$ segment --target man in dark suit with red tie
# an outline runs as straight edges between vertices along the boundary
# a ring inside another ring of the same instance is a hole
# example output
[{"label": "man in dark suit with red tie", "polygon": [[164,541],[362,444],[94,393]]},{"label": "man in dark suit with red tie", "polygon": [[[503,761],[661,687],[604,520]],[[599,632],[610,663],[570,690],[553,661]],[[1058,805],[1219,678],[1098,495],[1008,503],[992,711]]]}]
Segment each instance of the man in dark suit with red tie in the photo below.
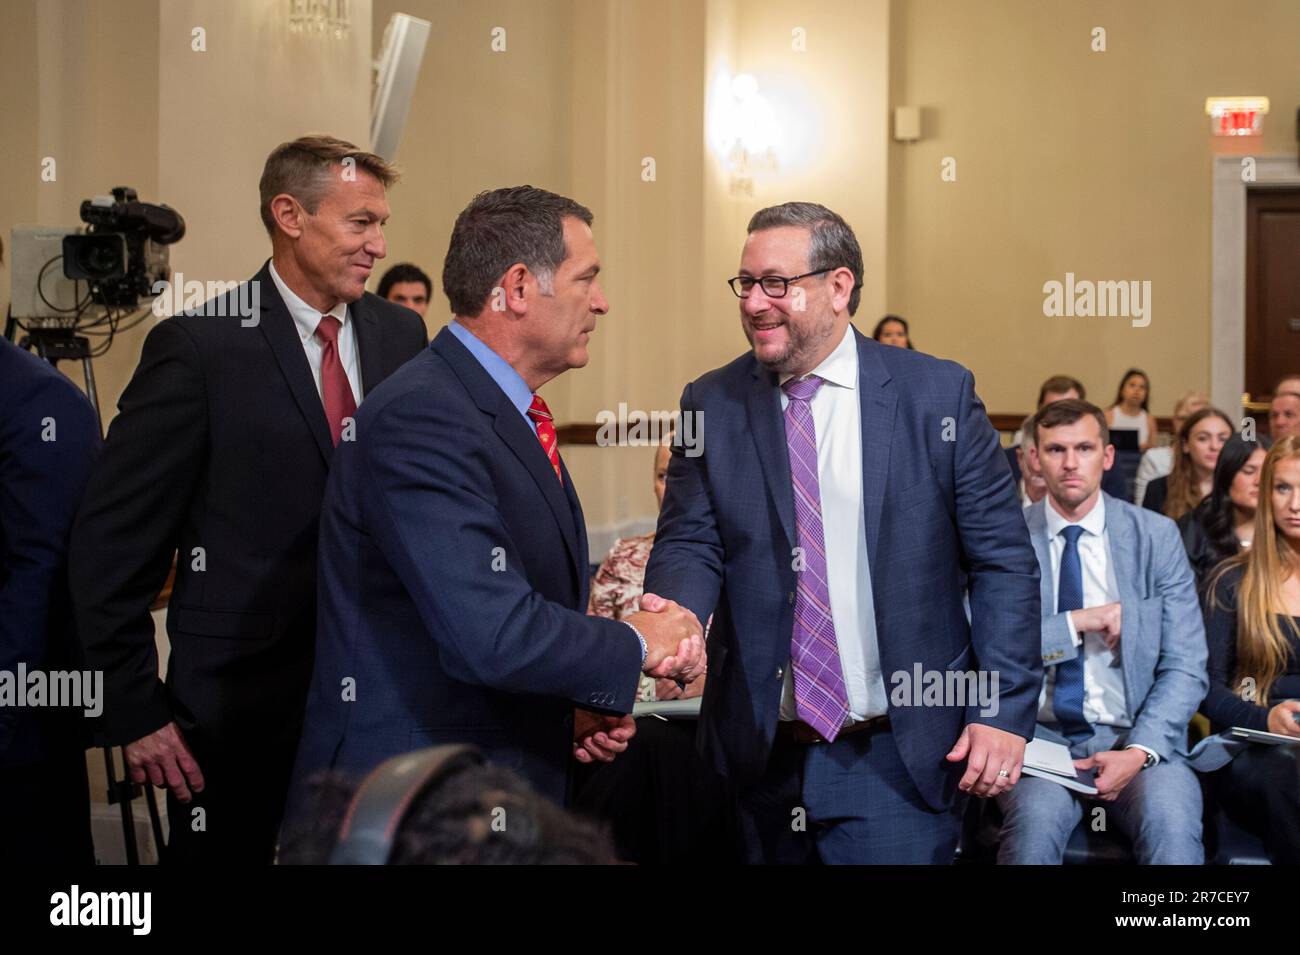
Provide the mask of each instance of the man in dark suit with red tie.
[{"label": "man in dark suit with red tie", "polygon": [[[335,445],[353,439],[353,415],[366,394],[428,343],[420,317],[364,291],[371,268],[387,252],[382,228],[390,213],[384,192],[396,175],[383,159],[333,137],[310,136],[280,146],[268,157],[260,183],[261,215],[272,241],[272,258],[251,281],[189,313],[162,321],[149,334],[81,506],[71,542],[70,573],[78,630],[90,667],[105,671],[104,743],[124,746],[132,779],[167,787],[170,833],[166,862],[270,862],[300,729],[315,639],[317,533],[322,494]],[[171,647],[166,683],[160,682],[149,606],[164,584],[174,553],[178,562],[166,621]]]}]

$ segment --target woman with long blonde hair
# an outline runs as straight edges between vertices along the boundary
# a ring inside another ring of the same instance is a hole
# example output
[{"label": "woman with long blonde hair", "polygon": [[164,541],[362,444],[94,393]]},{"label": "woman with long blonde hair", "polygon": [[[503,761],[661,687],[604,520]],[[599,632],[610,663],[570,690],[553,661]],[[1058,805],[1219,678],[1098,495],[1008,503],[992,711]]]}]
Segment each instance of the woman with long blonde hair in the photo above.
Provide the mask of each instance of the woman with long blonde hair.
[{"label": "woman with long blonde hair", "polygon": [[[1281,438],[1266,455],[1262,468],[1252,547],[1224,562],[1212,577],[1206,616],[1210,689],[1200,709],[1217,733],[1235,725],[1300,739],[1300,437]],[[1215,774],[1215,788],[1222,806],[1237,824],[1262,836],[1273,863],[1300,863],[1300,789],[1295,746],[1250,744]]]}]

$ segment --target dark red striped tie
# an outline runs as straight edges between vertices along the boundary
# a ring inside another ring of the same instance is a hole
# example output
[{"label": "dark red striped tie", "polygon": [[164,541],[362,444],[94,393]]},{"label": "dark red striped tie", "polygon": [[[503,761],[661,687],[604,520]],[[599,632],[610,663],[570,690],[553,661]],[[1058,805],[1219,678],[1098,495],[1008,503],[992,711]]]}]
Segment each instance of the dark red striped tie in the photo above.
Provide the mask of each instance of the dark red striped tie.
[{"label": "dark red striped tie", "polygon": [[557,441],[552,416],[544,400],[538,395],[534,394],[532,402],[527,414],[535,423],[538,438],[558,479],[563,484]]},{"label": "dark red striped tie", "polygon": [[333,443],[337,446],[342,432],[344,419],[354,416],[356,409],[356,401],[339,355],[337,337],[342,323],[333,315],[323,315],[315,333],[322,343],[321,378],[323,404]]}]

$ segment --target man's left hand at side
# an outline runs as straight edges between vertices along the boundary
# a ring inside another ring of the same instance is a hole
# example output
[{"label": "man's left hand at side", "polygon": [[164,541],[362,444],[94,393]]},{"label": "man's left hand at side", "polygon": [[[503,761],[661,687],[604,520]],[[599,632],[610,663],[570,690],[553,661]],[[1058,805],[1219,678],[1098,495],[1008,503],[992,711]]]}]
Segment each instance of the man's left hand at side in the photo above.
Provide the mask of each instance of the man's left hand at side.
[{"label": "man's left hand at side", "polygon": [[[1010,789],[1019,781],[1026,742],[1020,735],[978,723],[970,723],[965,726],[960,737],[945,759],[951,762],[967,761],[967,769],[959,783],[959,789],[981,798],[993,798]],[[1007,776],[998,775],[1001,770],[1006,770]]]},{"label": "man's left hand at side", "polygon": [[610,762],[620,753],[626,750],[629,742],[636,732],[635,720],[632,715],[610,716],[579,708],[575,710],[574,729],[574,758],[583,763]]}]

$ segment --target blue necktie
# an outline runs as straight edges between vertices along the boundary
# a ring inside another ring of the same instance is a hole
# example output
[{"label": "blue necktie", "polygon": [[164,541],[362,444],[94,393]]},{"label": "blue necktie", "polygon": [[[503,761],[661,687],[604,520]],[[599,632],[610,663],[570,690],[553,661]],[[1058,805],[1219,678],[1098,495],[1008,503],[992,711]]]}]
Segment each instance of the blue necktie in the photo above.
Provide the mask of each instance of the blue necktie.
[{"label": "blue necktie", "polygon": [[[1066,736],[1073,744],[1089,738],[1095,733],[1083,714],[1084,692],[1084,647],[1080,645],[1074,658],[1057,665],[1053,702],[1054,713]],[[1061,531],[1066,543],[1061,557],[1057,598],[1057,613],[1083,609],[1083,588],[1081,562],[1077,543],[1083,532],[1083,527],[1072,524]]]}]

